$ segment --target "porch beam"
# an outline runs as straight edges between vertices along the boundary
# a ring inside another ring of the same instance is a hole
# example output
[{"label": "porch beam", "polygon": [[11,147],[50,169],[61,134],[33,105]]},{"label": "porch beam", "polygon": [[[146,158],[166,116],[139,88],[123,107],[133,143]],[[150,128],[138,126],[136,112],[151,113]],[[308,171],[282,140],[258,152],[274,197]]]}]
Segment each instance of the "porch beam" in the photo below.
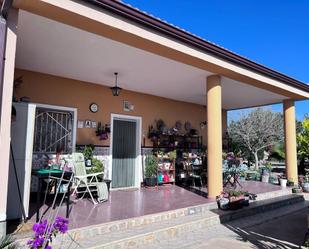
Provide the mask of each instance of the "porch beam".
[{"label": "porch beam", "polygon": [[207,131],[208,137],[207,135],[208,169],[208,197],[213,198],[217,196],[222,190],[223,179],[222,178],[222,104],[221,81],[221,77],[218,75],[212,75],[207,78],[207,94]]},{"label": "porch beam", "polygon": [[287,178],[297,184],[298,180],[297,158],[296,132],[295,108],[295,104],[294,101],[289,99],[283,102],[284,118],[285,141],[285,150],[286,158],[285,160],[286,164]]},{"label": "porch beam", "polygon": [[1,172],[0,177],[0,236],[6,232],[6,222],[7,200],[8,184],[8,180],[10,157],[10,143],[11,121],[11,114],[14,78],[15,58],[16,51],[17,33],[18,14],[18,10],[14,9],[10,9],[7,19],[6,36],[6,41],[5,56],[3,74],[3,83],[2,90],[0,98],[1,102],[0,143]]}]

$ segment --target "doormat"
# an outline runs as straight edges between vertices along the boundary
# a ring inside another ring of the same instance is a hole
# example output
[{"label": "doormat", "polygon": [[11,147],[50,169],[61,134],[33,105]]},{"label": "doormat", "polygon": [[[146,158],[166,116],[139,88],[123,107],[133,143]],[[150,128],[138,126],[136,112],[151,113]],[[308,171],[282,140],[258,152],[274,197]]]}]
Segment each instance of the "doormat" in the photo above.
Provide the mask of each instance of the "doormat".
[{"label": "doormat", "polygon": [[137,188],[130,188],[126,189],[122,189],[117,191],[131,192],[136,191],[139,189]]}]

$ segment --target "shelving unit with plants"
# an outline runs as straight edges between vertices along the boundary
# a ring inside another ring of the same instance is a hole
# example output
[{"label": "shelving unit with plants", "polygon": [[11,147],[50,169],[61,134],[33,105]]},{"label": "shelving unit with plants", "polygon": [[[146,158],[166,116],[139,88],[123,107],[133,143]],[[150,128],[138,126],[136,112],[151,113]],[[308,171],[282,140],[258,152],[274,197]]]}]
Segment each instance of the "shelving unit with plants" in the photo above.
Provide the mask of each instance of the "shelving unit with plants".
[{"label": "shelving unit with plants", "polygon": [[157,136],[152,138],[153,143],[153,147],[155,150],[166,149],[175,150],[173,149],[182,150],[189,152],[192,150],[199,150],[199,152],[202,148],[202,136],[192,135],[186,135],[166,134],[158,134]]},{"label": "shelving unit with plants", "polygon": [[157,171],[157,180],[158,184],[175,184],[175,167],[176,151],[173,151],[166,153],[162,151],[158,151],[156,155],[157,157],[158,164]]},{"label": "shelving unit with plants", "polygon": [[177,179],[178,184],[183,185],[183,184],[192,186],[202,187],[204,182],[205,184],[206,182],[206,158],[204,154],[200,152],[182,152],[178,160],[176,165],[177,171]]},{"label": "shelving unit with plants", "polygon": [[[204,148],[202,143],[203,139],[199,134],[199,130],[192,128],[191,122],[187,121],[182,125],[181,121],[177,121],[173,127],[167,128],[163,120],[157,120],[154,125],[149,126],[148,137],[153,143],[153,152],[158,158],[158,182],[161,183],[167,183],[166,182],[175,184],[181,177],[180,175],[191,178],[195,176],[198,168],[203,169],[202,164],[207,161],[201,159],[201,155]],[[172,152],[172,158],[169,156]]]}]

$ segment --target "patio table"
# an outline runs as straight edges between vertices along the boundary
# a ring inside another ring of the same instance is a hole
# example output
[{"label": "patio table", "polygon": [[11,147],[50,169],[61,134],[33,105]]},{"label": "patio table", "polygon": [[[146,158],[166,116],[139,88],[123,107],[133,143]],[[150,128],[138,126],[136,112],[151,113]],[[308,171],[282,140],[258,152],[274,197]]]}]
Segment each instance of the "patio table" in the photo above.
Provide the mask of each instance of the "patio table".
[{"label": "patio table", "polygon": [[34,170],[32,171],[32,175],[37,177],[38,179],[37,203],[36,218],[36,222],[38,222],[40,217],[40,206],[42,190],[42,184],[43,180],[54,180],[55,182],[55,190],[57,190],[57,181],[61,179],[61,178],[63,174],[63,178],[59,184],[60,185],[64,182],[68,182],[68,188],[65,194],[67,208],[66,206],[66,218],[68,218],[69,214],[70,194],[71,183],[70,180],[72,176],[73,173],[67,171],[63,172],[62,170],[54,169],[40,169],[38,170]]}]

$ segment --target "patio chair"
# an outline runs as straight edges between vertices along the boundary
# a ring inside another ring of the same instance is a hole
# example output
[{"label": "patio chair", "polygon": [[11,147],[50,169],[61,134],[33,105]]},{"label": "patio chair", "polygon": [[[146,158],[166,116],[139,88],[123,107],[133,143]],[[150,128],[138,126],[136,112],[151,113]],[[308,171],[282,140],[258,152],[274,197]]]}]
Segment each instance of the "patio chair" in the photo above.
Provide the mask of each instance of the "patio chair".
[{"label": "patio chair", "polygon": [[[73,163],[74,167],[73,168],[75,188],[73,194],[82,194],[81,200],[87,193],[88,193],[93,203],[93,204],[97,204],[107,200],[108,198],[108,192],[106,183],[102,181],[97,177],[101,175],[103,180],[103,172],[101,173],[97,173],[87,174],[86,169],[84,157],[82,153],[73,153],[72,155],[73,159]],[[96,193],[98,197],[97,202],[95,199],[92,193]]]}]

